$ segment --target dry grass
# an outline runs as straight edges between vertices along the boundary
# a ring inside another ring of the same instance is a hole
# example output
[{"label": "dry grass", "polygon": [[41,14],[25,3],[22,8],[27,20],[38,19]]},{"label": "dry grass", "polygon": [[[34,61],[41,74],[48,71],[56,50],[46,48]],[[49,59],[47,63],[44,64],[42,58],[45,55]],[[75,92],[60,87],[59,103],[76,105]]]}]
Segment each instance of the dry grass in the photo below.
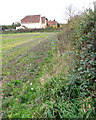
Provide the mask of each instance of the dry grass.
[{"label": "dry grass", "polygon": [[43,73],[41,79],[40,77],[40,82],[43,86],[47,81],[49,81],[51,77],[56,77],[60,76],[61,73],[63,73],[63,75],[67,75],[67,73],[72,71],[72,57],[74,57],[70,54],[73,49],[72,38],[73,37],[69,37],[69,40],[67,36],[69,36],[72,34],[70,33],[71,31],[67,34],[66,34],[66,30],[64,31],[66,35],[65,36],[63,32],[62,33],[58,35],[58,50],[54,52],[53,57],[51,60],[52,61],[48,64],[46,66],[46,63],[42,72]]}]

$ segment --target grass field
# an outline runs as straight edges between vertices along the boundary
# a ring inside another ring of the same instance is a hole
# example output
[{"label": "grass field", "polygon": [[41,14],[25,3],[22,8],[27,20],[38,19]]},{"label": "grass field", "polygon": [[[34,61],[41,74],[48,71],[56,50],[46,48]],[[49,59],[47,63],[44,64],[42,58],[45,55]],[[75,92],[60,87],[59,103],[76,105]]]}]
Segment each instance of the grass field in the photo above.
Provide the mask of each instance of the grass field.
[{"label": "grass field", "polygon": [[[43,79],[37,79],[40,78],[42,75],[42,70],[44,65],[45,67],[46,62],[50,62],[50,58],[49,60],[48,56],[53,56],[53,50],[55,46],[56,48],[57,39],[57,35],[54,33],[22,33],[18,34],[3,34],[2,37],[2,65],[3,85],[3,116],[11,118],[17,117],[21,118],[26,116],[26,114],[22,113],[24,111],[20,110],[21,111],[17,112],[19,108],[17,107],[21,107],[21,110],[24,105],[24,103],[26,103],[25,107],[30,107],[26,106],[27,105],[31,106],[30,105],[29,103],[33,101],[31,100],[36,98],[36,97],[35,93],[39,87],[41,85],[44,83]],[[30,86],[30,83],[32,83],[32,86]],[[11,112],[15,110],[15,113],[13,112]],[[27,117],[29,117],[28,114]],[[26,91],[27,93],[24,92]]]},{"label": "grass field", "polygon": [[[53,95],[53,93],[52,89],[50,92],[50,85],[53,80],[61,84],[61,81],[65,86],[66,78],[65,79],[65,80],[62,79],[65,74],[66,76],[68,69],[69,71],[71,62],[70,64],[71,59],[69,55],[70,54],[65,54],[61,57],[58,45],[57,33],[30,33],[10,34],[3,34],[2,37],[2,65],[3,85],[3,90],[2,94],[3,98],[2,101],[3,107],[2,105],[3,111],[3,118],[20,118],[45,117],[41,115],[42,111],[42,106],[47,97],[50,96],[51,91]],[[57,81],[59,80],[53,79],[57,77],[56,76],[61,77],[59,78],[63,80]],[[61,86],[54,86],[57,92],[57,88]],[[69,47],[67,46],[64,48],[68,47],[67,52],[70,51]],[[53,101],[53,98],[48,98],[49,100]]]},{"label": "grass field", "polygon": [[[16,80],[20,80],[26,78],[26,74],[27,75],[31,73],[28,71],[33,71],[29,69],[34,69],[34,67],[35,67],[42,63],[45,57],[46,57],[46,53],[49,49],[50,51],[52,40],[53,42],[55,38],[54,35],[56,34],[52,33],[45,34],[43,33],[29,33],[23,34],[24,33],[20,34],[5,34],[1,37],[3,38],[2,43],[2,47],[3,53],[2,51],[3,57],[2,59],[3,63],[3,76],[4,81]],[[32,75],[30,79],[29,77],[31,76],[29,75],[28,80],[32,79]]]}]

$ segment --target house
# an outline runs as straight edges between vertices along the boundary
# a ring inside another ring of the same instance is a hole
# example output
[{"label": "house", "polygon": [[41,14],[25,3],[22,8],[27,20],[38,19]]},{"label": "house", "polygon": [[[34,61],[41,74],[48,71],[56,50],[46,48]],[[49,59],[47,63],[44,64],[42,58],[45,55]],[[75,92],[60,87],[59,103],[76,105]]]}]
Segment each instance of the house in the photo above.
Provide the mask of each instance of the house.
[{"label": "house", "polygon": [[48,20],[50,21],[46,20],[47,26],[47,27],[51,26],[49,27],[57,28],[57,23],[58,25],[57,21],[53,20],[55,21]]},{"label": "house", "polygon": [[52,20],[48,21],[49,20],[45,17],[41,17],[41,15],[27,15],[29,16],[25,16],[21,21],[21,26],[20,27],[16,27],[16,30],[21,29],[27,29],[25,28],[30,29],[42,29],[43,28],[44,29],[48,26],[55,28],[57,28],[57,21],[53,20],[55,21],[50,21]]},{"label": "house", "polygon": [[41,17],[42,24],[42,28],[44,28],[45,30],[46,26],[46,17]]},{"label": "house", "polygon": [[55,21],[50,21],[48,22],[49,26],[57,26],[57,21],[53,20]]},{"label": "house", "polygon": [[40,29],[44,28],[45,30],[46,24],[46,18],[45,17],[41,17],[41,15],[29,15],[25,17],[21,20],[21,26],[18,28],[15,29],[26,29],[24,28],[33,29]]}]

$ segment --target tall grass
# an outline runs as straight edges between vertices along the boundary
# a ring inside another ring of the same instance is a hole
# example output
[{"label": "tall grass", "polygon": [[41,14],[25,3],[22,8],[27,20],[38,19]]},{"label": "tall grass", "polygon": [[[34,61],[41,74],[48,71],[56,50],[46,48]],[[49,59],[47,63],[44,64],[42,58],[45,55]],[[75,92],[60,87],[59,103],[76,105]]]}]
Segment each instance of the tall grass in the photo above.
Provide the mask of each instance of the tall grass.
[{"label": "tall grass", "polygon": [[[83,14],[83,18],[82,16],[75,17],[67,24],[65,29],[62,33],[58,35],[58,44],[60,56],[60,60],[63,58],[63,63],[61,62],[63,68],[65,67],[65,69],[61,69],[60,68],[60,72],[59,76],[51,77],[51,79],[45,84],[44,91],[42,94],[42,99],[41,106],[37,108],[37,110],[35,113],[35,117],[37,116],[43,118],[41,117],[55,118],[59,119],[60,118],[78,118],[85,119],[87,118],[92,119],[90,118],[94,119],[96,118],[95,111],[95,100],[96,102],[95,95],[95,63],[94,58],[95,60],[94,45],[94,32],[95,28],[94,17],[94,12],[90,9],[84,12]],[[66,57],[66,53],[67,55],[67,64],[68,70],[63,64],[64,61],[65,63],[65,57],[64,59],[62,56]],[[57,69],[59,72],[59,67]]]}]

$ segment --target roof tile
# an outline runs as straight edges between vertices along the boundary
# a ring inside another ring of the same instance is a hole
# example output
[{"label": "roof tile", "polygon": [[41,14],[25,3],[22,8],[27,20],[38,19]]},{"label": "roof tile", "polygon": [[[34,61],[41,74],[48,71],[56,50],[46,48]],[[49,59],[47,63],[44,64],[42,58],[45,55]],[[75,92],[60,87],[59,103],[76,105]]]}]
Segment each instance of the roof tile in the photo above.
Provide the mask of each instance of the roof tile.
[{"label": "roof tile", "polygon": [[39,23],[40,21],[40,15],[31,15],[24,17],[21,21],[21,23],[31,23],[29,22],[34,23]]}]

